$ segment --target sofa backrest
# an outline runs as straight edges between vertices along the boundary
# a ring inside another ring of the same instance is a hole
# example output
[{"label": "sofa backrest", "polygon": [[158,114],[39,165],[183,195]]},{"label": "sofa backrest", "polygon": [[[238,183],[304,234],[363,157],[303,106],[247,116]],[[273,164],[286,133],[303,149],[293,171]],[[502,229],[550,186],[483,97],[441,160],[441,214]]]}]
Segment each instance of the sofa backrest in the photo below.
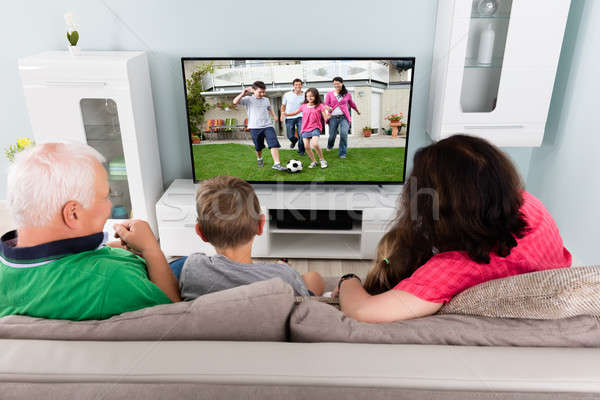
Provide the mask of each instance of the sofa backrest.
[{"label": "sofa backrest", "polygon": [[222,340],[245,341],[285,341],[287,337],[287,321],[294,305],[294,290],[280,279],[277,278],[202,296],[192,301],[157,306],[126,313],[100,321],[78,321],[54,320],[15,315],[0,318],[0,339],[23,339],[137,341],[158,340]]}]

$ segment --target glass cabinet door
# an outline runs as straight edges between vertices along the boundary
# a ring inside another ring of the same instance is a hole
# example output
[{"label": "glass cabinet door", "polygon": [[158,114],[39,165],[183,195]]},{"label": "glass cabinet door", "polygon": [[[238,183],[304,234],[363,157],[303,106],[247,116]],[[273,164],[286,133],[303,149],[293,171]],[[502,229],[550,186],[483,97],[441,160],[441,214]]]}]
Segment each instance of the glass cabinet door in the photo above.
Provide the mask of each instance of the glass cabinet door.
[{"label": "glass cabinet door", "polygon": [[126,219],[131,217],[131,200],[129,190],[128,178],[123,149],[123,145],[120,128],[117,104],[113,99],[99,99],[83,98],[80,103],[87,144],[94,148],[106,158],[105,166],[110,186],[110,199],[112,203],[111,219]]},{"label": "glass cabinet door", "polygon": [[512,0],[473,0],[467,42],[467,50],[464,68],[461,95],[461,104],[463,112],[492,112],[496,107],[500,80],[512,5]]}]

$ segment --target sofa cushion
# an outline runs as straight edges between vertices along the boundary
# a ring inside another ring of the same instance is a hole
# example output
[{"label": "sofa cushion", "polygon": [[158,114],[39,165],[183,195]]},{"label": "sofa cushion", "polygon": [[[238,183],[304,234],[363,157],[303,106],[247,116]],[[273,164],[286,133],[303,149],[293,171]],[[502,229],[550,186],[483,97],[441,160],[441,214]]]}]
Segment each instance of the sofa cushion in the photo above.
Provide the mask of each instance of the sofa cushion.
[{"label": "sofa cushion", "polygon": [[580,316],[568,319],[548,320],[491,318],[460,315],[436,315],[400,322],[376,324],[359,322],[346,316],[342,312],[327,304],[315,301],[303,301],[293,311],[290,320],[290,328],[291,340],[295,342],[336,342],[398,344],[458,345],[479,346],[528,346],[575,347],[600,347],[600,319],[590,316]]},{"label": "sofa cushion", "polygon": [[584,315],[600,316],[600,266],[587,266],[555,269],[534,272],[488,281],[470,288],[462,292],[441,308],[438,314],[459,314],[507,318],[556,319]]},{"label": "sofa cushion", "polygon": [[287,334],[287,320],[294,305],[294,296],[292,288],[281,280],[277,278],[202,296],[192,301],[157,306],[126,313],[101,321],[78,321],[54,320],[14,315],[0,318],[0,338],[23,339],[87,340],[131,341],[136,340],[208,340],[267,341],[285,341]]}]

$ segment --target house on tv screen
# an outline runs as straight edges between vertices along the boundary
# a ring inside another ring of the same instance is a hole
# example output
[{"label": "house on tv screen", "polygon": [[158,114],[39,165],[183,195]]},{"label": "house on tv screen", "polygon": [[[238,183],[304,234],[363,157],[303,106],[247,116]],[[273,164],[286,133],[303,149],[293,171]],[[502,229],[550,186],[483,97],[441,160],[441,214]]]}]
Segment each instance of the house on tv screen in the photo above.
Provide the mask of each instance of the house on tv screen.
[{"label": "house on tv screen", "polygon": [[[403,123],[408,123],[408,117],[413,70],[413,59],[397,59],[395,60],[212,60],[186,60],[184,64],[186,78],[190,77],[196,67],[209,63],[213,63],[214,71],[204,75],[202,82],[207,101],[213,107],[204,115],[208,125],[218,122],[231,125],[235,132],[235,127],[244,128],[246,114],[244,108],[232,106],[232,100],[242,89],[250,86],[257,80],[262,81],[267,85],[266,94],[276,112],[280,110],[284,93],[293,90],[292,81],[300,78],[303,82],[303,91],[312,86],[318,89],[323,100],[327,92],[333,90],[332,81],[334,77],[342,77],[347,88],[362,114],[352,113],[352,121],[350,134],[361,134],[363,127],[371,127],[374,134],[390,134],[391,128],[385,117],[397,113],[403,113]],[[274,123],[278,135],[283,135],[283,126]],[[407,126],[402,126],[399,132],[400,136],[406,136]]]}]

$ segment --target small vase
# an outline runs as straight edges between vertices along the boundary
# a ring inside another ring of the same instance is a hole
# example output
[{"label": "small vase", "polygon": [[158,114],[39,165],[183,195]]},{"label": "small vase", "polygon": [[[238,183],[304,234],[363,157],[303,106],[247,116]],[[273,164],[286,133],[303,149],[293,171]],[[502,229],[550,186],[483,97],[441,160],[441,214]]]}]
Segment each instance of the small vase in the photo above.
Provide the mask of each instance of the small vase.
[{"label": "small vase", "polygon": [[80,54],[81,50],[80,49],[78,46],[69,46],[69,51],[70,55],[75,56],[81,55]]}]

